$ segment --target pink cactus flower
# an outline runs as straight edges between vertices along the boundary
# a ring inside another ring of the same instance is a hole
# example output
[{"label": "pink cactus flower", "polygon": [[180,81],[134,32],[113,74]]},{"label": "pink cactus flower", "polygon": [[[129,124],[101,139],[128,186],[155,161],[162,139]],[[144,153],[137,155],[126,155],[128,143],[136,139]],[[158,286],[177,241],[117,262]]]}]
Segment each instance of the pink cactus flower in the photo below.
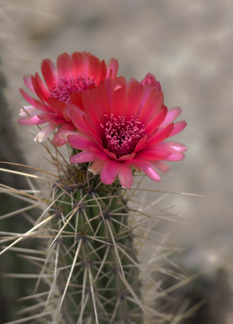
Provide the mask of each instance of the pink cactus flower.
[{"label": "pink cactus flower", "polygon": [[82,151],[69,159],[71,163],[93,162],[89,170],[95,174],[100,173],[100,178],[103,183],[108,185],[113,183],[117,176],[121,185],[125,188],[130,188],[133,182],[132,167],[139,171],[143,171],[148,177],[155,181],[161,180],[158,170],[166,173],[170,168],[166,161],[181,161],[184,157],[184,153],[187,149],[186,145],[175,142],[164,140],[182,131],[186,125],[185,121],[174,123],[173,122],[179,115],[182,110],[178,107],[168,110],[163,103],[163,94],[157,86],[152,82],[146,82],[144,85],[133,79],[127,83],[124,77],[117,77],[114,79],[107,79],[97,87],[83,92],[80,96],[74,93],[71,97],[71,103],[67,104],[65,109],[67,116],[71,119],[77,130],[72,132],[66,131],[61,132],[61,136],[66,139],[71,146]]},{"label": "pink cactus flower", "polygon": [[73,92],[80,93],[87,89],[92,89],[107,78],[114,78],[118,70],[118,61],[112,58],[107,66],[104,60],[101,61],[96,57],[90,53],[82,52],[74,52],[71,56],[65,53],[57,57],[57,69],[54,65],[51,60],[47,59],[43,60],[41,64],[41,69],[45,85],[37,72],[34,77],[28,75],[24,77],[24,82],[28,89],[36,95],[38,99],[33,98],[22,89],[20,89],[23,98],[31,104],[20,110],[20,116],[25,117],[18,120],[19,124],[32,125],[48,124],[35,136],[35,141],[42,142],[58,128],[52,141],[54,145],[59,146],[63,145],[66,141],[59,136],[60,132],[66,130],[74,130],[75,127],[68,116],[64,112],[65,105],[70,102],[70,97]]}]

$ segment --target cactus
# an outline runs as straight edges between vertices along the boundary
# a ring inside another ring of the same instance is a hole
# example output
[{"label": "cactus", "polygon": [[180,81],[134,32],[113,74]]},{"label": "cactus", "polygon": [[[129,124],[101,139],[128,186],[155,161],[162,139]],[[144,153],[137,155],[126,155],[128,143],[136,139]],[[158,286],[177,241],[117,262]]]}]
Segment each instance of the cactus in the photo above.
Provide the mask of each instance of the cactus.
[{"label": "cactus", "polygon": [[[57,322],[60,311],[65,321],[79,323],[94,322],[99,323],[130,322],[140,323],[142,318],[139,300],[140,294],[140,286],[137,256],[132,243],[132,236],[130,227],[128,223],[128,216],[127,197],[122,192],[121,186],[117,183],[105,188],[101,183],[99,176],[93,176],[87,171],[88,165],[83,165],[66,170],[64,177],[57,182],[53,190],[53,197],[56,202],[51,206],[54,216],[52,221],[53,237],[49,245],[49,251],[53,250],[52,268],[56,262],[60,269],[56,271],[56,277],[54,283],[56,287],[56,293],[60,292],[56,309],[53,314],[52,322]],[[47,305],[54,302],[52,296],[46,300]],[[54,293],[52,286],[50,295]],[[67,298],[72,301],[68,305]],[[49,264],[45,267],[50,268]]]},{"label": "cactus", "polygon": [[[144,212],[151,206],[144,207],[138,198],[141,181],[131,190],[122,189],[118,181],[107,187],[102,184],[99,175],[94,176],[88,171],[86,163],[78,166],[70,166],[61,172],[62,167],[67,166],[57,162],[61,175],[56,180],[29,172],[19,173],[28,179],[32,189],[21,191],[9,187],[8,193],[28,202],[28,206],[23,209],[25,214],[29,208],[41,209],[41,215],[36,220],[27,215],[33,226],[28,232],[22,235],[18,234],[3,239],[1,243],[15,239],[1,253],[9,249],[19,252],[21,257],[27,260],[35,266],[35,273],[25,274],[7,274],[6,277],[29,278],[36,279],[35,288],[27,297],[21,298],[23,302],[35,300],[33,305],[24,308],[17,314],[26,316],[13,323],[18,323],[36,320],[36,323],[158,323],[171,320],[170,316],[160,312],[154,308],[156,298],[161,296],[160,285],[154,278],[156,271],[161,271],[166,274],[166,267],[158,265],[168,258],[174,252],[166,244],[166,237],[160,235],[155,239],[155,228],[161,219],[174,218],[174,214],[166,210],[159,210],[155,213]],[[24,240],[30,241],[36,238],[40,240],[40,248],[36,249],[14,246]],[[36,190],[33,180],[40,181],[41,190]],[[14,211],[11,216],[17,215],[18,211]],[[46,174],[44,170],[37,170],[41,173]],[[150,249],[151,253],[146,253],[146,249]],[[171,271],[167,275],[174,275]],[[157,244],[152,243],[157,239]],[[162,199],[166,194],[157,200]]]},{"label": "cactus", "polygon": [[[37,268],[37,274],[21,274],[12,276],[37,278],[34,291],[23,301],[35,299],[36,303],[26,307],[19,312],[26,317],[11,323],[20,323],[28,321],[39,323],[75,323],[79,324],[94,323],[98,324],[161,323],[166,320],[171,320],[171,316],[161,313],[153,307],[160,284],[152,277],[155,271],[166,272],[162,266],[158,266],[158,261],[165,260],[171,252],[165,243],[167,237],[158,237],[154,227],[162,220],[174,215],[167,210],[158,210],[150,214],[150,203],[143,207],[138,198],[143,177],[140,173],[142,171],[154,181],[160,181],[161,178],[156,169],[166,173],[169,169],[165,160],[178,161],[182,159],[187,148],[182,144],[163,140],[181,131],[185,126],[185,122],[171,123],[180,113],[180,108],[174,108],[169,111],[163,104],[163,96],[159,82],[149,73],[140,84],[136,79],[128,82],[122,77],[116,77],[118,62],[112,58],[107,66],[89,53],[75,53],[71,56],[65,53],[58,57],[58,74],[63,77],[58,81],[55,76],[55,69],[50,60],[43,60],[42,65],[42,72],[49,91],[45,87],[37,74],[24,80],[29,89],[34,91],[41,101],[31,98],[25,91],[21,90],[22,95],[32,105],[23,107],[20,114],[22,118],[18,120],[22,124],[37,124],[49,123],[34,137],[50,154],[50,160],[56,170],[54,174],[35,168],[38,173],[24,172],[17,172],[28,180],[32,190],[16,190],[12,188],[4,188],[8,193],[29,203],[22,211],[26,214],[27,210],[35,208],[42,210],[39,217],[27,216],[33,227],[23,234],[13,234],[2,239],[2,243],[13,240],[0,254],[10,249],[20,251],[21,255]],[[31,249],[14,246],[22,240],[36,238],[42,242],[39,249]],[[78,64],[80,72],[76,78],[70,77],[68,72],[71,62],[73,70]],[[44,141],[55,131],[52,142],[55,151],[51,153],[51,147]],[[66,143],[68,156],[58,148]],[[15,211],[12,216],[19,212]]]}]

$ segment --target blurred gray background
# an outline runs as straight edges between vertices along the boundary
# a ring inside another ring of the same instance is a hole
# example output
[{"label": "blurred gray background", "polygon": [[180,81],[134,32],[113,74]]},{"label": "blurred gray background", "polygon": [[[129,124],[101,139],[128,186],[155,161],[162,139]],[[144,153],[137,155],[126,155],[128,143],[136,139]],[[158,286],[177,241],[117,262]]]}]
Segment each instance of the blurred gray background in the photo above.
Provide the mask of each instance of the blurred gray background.
[{"label": "blurred gray background", "polygon": [[[186,119],[188,126],[182,133],[176,136],[176,140],[186,144],[188,148],[185,159],[178,163],[170,163],[171,168],[170,175],[163,177],[162,183],[146,182],[150,189],[172,190],[205,195],[205,198],[180,195],[172,195],[168,204],[176,204],[175,211],[186,217],[188,225],[177,225],[170,241],[187,249],[187,255],[182,262],[188,267],[204,268],[224,266],[229,273],[233,273],[233,190],[232,186],[233,178],[232,166],[233,154],[233,129],[232,125],[233,115],[233,1],[227,0],[119,0],[115,1],[99,0],[0,0],[0,55],[2,62],[2,69],[8,84],[6,94],[13,116],[13,124],[27,163],[34,166],[45,167],[45,161],[40,157],[46,155],[39,145],[35,143],[29,131],[33,128],[17,124],[19,106],[16,101],[25,104],[19,93],[19,88],[24,86],[22,79],[24,75],[39,72],[42,59],[49,58],[55,62],[58,55],[64,52],[71,54],[75,51],[89,51],[98,57],[107,61],[112,57],[118,58],[120,67],[118,75],[123,75],[128,79],[132,77],[140,80],[150,71],[161,83],[165,98],[165,104],[169,107],[180,106],[183,110],[180,120]],[[228,323],[233,323],[229,316]]]}]

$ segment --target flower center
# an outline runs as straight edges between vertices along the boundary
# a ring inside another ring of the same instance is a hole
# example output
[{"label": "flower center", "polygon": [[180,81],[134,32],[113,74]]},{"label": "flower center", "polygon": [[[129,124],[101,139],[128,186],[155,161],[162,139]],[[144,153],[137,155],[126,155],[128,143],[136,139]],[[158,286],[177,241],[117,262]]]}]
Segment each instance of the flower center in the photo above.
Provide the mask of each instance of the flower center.
[{"label": "flower center", "polygon": [[[101,126],[104,130],[105,134],[104,145],[110,152],[115,153],[118,160],[122,156],[127,154],[131,154],[134,150],[138,142],[146,133],[145,127],[141,122],[136,119],[131,118],[130,120],[126,120],[126,116],[119,116],[116,118],[113,117],[113,114],[111,114],[108,120],[103,127],[102,123]],[[107,115],[104,116],[107,117]]]},{"label": "flower center", "polygon": [[84,75],[79,75],[68,80],[67,78],[61,78],[58,82],[53,84],[52,88],[50,88],[50,98],[59,100],[68,103],[70,103],[70,96],[72,92],[78,92],[86,90],[86,89],[91,85],[97,86],[97,82],[93,80],[93,77],[91,78],[88,77],[83,74]]}]

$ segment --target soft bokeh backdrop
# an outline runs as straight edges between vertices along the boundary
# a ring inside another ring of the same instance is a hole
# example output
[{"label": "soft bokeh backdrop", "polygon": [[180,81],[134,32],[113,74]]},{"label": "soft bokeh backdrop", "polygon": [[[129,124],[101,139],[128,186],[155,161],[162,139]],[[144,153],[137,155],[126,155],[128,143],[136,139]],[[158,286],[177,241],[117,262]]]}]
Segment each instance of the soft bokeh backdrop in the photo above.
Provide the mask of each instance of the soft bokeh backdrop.
[{"label": "soft bokeh backdrop", "polygon": [[229,0],[197,0],[193,1],[181,0],[99,0],[95,1],[89,0],[0,0],[0,56],[2,60],[2,69],[7,79],[8,89],[6,96],[13,114],[13,121],[28,164],[46,167],[45,162],[40,156],[46,156],[39,144],[35,144],[29,133],[31,128],[16,124],[19,107],[16,101],[25,104],[19,93],[19,88],[24,87],[22,79],[24,75],[39,72],[42,59],[49,58],[55,62],[58,55],[64,52],[71,53],[75,51],[89,51],[100,58],[108,61],[112,57],[118,58],[120,67],[119,73],[129,78],[133,77],[140,80],[150,71],[161,83],[165,98],[165,104],[169,107],[180,106],[183,110],[181,118],[187,120],[188,128],[175,138],[189,147],[185,160],[178,163],[171,163],[171,175],[165,177],[161,185],[147,181],[150,189],[172,190],[199,194],[208,196],[204,198],[181,195],[172,195],[169,202],[176,205],[176,211],[188,218],[188,226],[177,226],[170,241],[187,249],[187,255],[182,261],[185,266],[201,268],[225,266],[231,274],[232,270],[233,222],[233,190],[232,186],[233,136],[233,90],[233,22],[232,18],[233,2]]}]

